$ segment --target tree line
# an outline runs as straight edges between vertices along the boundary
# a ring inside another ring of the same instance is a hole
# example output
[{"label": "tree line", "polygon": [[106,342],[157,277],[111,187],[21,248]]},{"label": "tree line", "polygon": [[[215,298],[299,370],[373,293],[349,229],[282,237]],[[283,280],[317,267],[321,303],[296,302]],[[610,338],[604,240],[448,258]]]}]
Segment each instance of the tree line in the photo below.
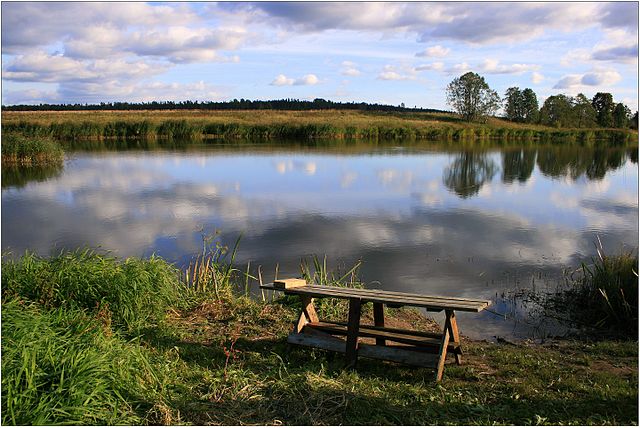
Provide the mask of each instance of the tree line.
[{"label": "tree line", "polygon": [[4,111],[51,111],[92,110],[189,110],[194,109],[209,110],[335,110],[383,111],[388,112],[427,112],[446,113],[442,110],[417,108],[406,108],[403,104],[397,106],[373,103],[338,102],[317,98],[312,101],[295,99],[261,100],[236,99],[229,101],[216,102],[212,101],[202,102],[189,100],[176,102],[172,101],[130,102],[102,102],[98,104],[50,104],[1,106]]},{"label": "tree line", "polygon": [[598,127],[623,129],[627,128],[638,129],[638,111],[633,116],[627,106],[620,102],[616,103],[611,93],[597,92],[591,100],[581,93],[574,97],[561,94],[548,97],[540,108],[535,92],[529,88],[509,87],[502,99],[495,90],[491,89],[482,76],[471,71],[451,81],[446,90],[447,102],[467,121],[484,121],[502,106],[504,107],[504,117],[508,120],[519,123],[540,124],[556,127],[571,128],[589,128]]}]

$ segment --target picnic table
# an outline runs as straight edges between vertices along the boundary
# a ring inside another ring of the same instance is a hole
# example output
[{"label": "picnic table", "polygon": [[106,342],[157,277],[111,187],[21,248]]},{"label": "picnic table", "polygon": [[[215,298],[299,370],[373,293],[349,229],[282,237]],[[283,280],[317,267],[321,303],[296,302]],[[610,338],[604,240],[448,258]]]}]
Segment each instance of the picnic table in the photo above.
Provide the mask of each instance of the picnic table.
[{"label": "picnic table", "polygon": [[[361,289],[309,284],[301,280],[285,280],[262,285],[263,289],[283,292],[289,295],[298,295],[302,303],[302,310],[293,330],[287,340],[290,344],[309,346],[345,354],[347,367],[355,367],[358,356],[397,362],[405,364],[432,368],[436,369],[436,381],[441,381],[447,352],[453,353],[457,364],[461,364],[462,351],[455,311],[480,312],[490,305],[491,301],[464,298],[446,297],[371,289]],[[441,333],[436,333],[385,327],[384,305],[391,307],[409,306],[423,308],[428,311],[445,312],[444,328]],[[319,319],[314,306],[314,298],[330,298],[347,299],[349,303],[348,322],[323,321]],[[373,311],[374,325],[360,325],[362,304],[373,302]],[[375,338],[375,344],[358,343],[361,337]]]}]

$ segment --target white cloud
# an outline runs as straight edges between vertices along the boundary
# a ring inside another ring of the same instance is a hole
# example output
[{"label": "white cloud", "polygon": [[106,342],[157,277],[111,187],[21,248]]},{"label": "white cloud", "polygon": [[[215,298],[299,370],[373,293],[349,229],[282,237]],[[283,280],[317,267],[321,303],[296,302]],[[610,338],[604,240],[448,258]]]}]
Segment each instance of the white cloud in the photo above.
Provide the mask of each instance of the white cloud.
[{"label": "white cloud", "polygon": [[435,62],[433,63],[420,65],[415,68],[416,71],[442,71],[444,68],[444,64],[441,62]]},{"label": "white cloud", "polygon": [[378,75],[378,79],[383,80],[405,80],[408,78],[405,76],[401,75],[398,73],[394,71],[385,71],[387,72],[382,72]]},{"label": "white cloud", "polygon": [[342,67],[341,74],[347,76],[356,77],[362,74],[355,63],[350,61],[343,61],[342,63]]},{"label": "white cloud", "polygon": [[[197,15],[186,5],[177,4],[167,5],[152,5],[144,3],[56,2],[15,2],[2,4],[2,53],[21,53],[26,49],[44,46],[56,41],[77,38],[87,34],[88,29],[95,27],[112,31],[122,31],[130,26],[143,27],[173,25],[184,25],[198,21]],[[92,32],[96,35],[100,30]],[[99,40],[100,44],[105,40]]]},{"label": "white cloud", "polygon": [[321,82],[315,74],[308,74],[300,78],[295,79],[287,77],[283,74],[279,74],[269,85],[276,86],[290,86],[294,85],[298,86],[309,85],[315,85]]},{"label": "white cloud", "polygon": [[553,87],[555,89],[579,89],[585,87],[592,87],[596,86],[600,87],[613,85],[622,79],[622,77],[616,70],[594,70],[587,73],[581,74],[571,74],[563,76]]},{"label": "white cloud", "polygon": [[450,52],[450,48],[445,48],[439,45],[438,45],[427,48],[426,50],[425,50],[416,54],[417,57],[443,57],[447,56]]},{"label": "white cloud", "polygon": [[397,67],[392,65],[386,64],[383,68],[382,72],[379,73],[377,77],[378,80],[393,80],[397,81],[404,80],[415,80],[416,69],[412,67],[405,66],[401,66]]},{"label": "white cloud", "polygon": [[532,77],[532,81],[534,84],[538,84],[542,82],[545,78],[543,74],[534,71],[531,76]]},{"label": "white cloud", "polygon": [[518,75],[526,72],[538,70],[540,67],[539,65],[531,64],[519,64],[503,65],[499,64],[499,61],[491,59],[485,59],[479,66],[478,68],[480,72],[491,74],[514,74]]},{"label": "white cloud", "polygon": [[277,86],[288,86],[293,85],[294,81],[294,79],[286,77],[284,74],[279,74],[271,83],[270,85]]},{"label": "white cloud", "polygon": [[121,59],[107,60],[80,60],[59,55],[50,55],[42,51],[37,51],[32,53],[18,56],[9,62],[3,71],[3,79],[16,81],[39,82],[101,81],[111,79],[132,79],[146,77],[164,72],[167,68],[167,64],[152,64],[141,61],[126,61]]},{"label": "white cloud", "polygon": [[456,64],[450,67],[445,70],[446,73],[451,75],[454,74],[463,74],[472,70],[469,64],[465,62],[462,63]]},{"label": "white cloud", "polygon": [[593,52],[591,57],[593,60],[602,61],[629,62],[634,62],[638,60],[638,44],[636,43],[632,45],[628,45],[614,46],[598,49]]},{"label": "white cloud", "polygon": [[478,4],[457,2],[435,3],[386,3],[260,2],[248,4],[224,4],[220,7],[245,12],[249,18],[255,21],[274,23],[287,30],[316,32],[330,29],[399,32],[412,32],[419,35],[419,40],[424,42],[436,39],[448,39],[480,44],[528,40],[550,30],[578,30],[597,25],[603,28],[623,28],[637,31],[637,5],[632,2],[610,3],[529,3],[503,3],[499,2]]},{"label": "white cloud", "polygon": [[318,78],[315,74],[308,74],[300,78],[295,80],[293,84],[296,85],[315,85],[319,83],[320,82]]}]

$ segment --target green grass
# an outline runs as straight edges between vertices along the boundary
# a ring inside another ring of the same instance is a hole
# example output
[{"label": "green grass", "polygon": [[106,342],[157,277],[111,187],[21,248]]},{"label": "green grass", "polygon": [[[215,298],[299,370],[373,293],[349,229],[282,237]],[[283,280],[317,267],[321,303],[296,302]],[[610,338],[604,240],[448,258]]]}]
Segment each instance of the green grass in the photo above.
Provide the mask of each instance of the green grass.
[{"label": "green grass", "polygon": [[261,140],[310,140],[325,139],[410,141],[415,140],[467,142],[471,141],[534,142],[589,145],[599,143],[622,145],[638,141],[638,132],[609,129],[558,129],[546,126],[517,124],[496,118],[490,119],[487,124],[465,123],[453,114],[433,113],[397,113],[342,111],[194,111],[137,111],[85,112],[81,111],[53,112],[2,112],[4,132],[20,132],[32,137],[48,136],[65,141],[88,139],[141,139],[145,138],[180,139],[218,138],[228,140],[256,139]]},{"label": "green grass", "polygon": [[17,133],[9,132],[3,132],[1,147],[2,162],[3,166],[13,167],[18,166],[36,166],[57,164],[61,164],[64,158],[64,152],[60,144],[49,137],[37,136],[27,137]]},{"label": "green grass", "polygon": [[[203,249],[203,256],[213,255],[224,281],[218,284],[218,292],[183,281],[187,273],[180,273],[160,258],[122,260],[88,251],[67,253],[48,259],[29,254],[13,261],[2,261],[2,423],[7,424],[185,424],[392,425],[579,424],[591,425],[614,424],[635,425],[638,421],[637,341],[549,342],[544,345],[500,345],[463,339],[463,366],[447,365],[442,384],[433,383],[433,371],[362,359],[356,371],[343,371],[343,359],[328,352],[288,346],[286,340],[297,310],[284,299],[261,301],[247,298],[248,270],[228,266],[234,252],[217,245],[215,235]],[[342,269],[342,273],[332,272],[325,261],[317,258],[302,263],[301,275],[321,282],[358,287],[357,269]],[[389,310],[389,326],[435,329],[435,324],[412,310]],[[340,315],[328,306],[329,315]]]}]

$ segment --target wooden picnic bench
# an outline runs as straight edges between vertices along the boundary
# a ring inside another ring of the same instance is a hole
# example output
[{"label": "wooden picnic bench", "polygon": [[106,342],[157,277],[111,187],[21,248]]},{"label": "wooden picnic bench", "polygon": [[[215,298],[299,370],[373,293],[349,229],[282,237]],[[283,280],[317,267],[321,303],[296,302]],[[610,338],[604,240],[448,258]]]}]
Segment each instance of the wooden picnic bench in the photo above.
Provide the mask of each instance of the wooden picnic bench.
[{"label": "wooden picnic bench", "polygon": [[[436,381],[441,381],[447,352],[452,352],[457,364],[461,364],[462,349],[455,315],[455,311],[480,312],[492,303],[486,300],[433,296],[412,293],[396,292],[374,289],[360,289],[308,284],[301,280],[286,280],[262,285],[261,288],[299,296],[302,302],[302,310],[292,333],[287,337],[290,344],[309,346],[345,354],[347,367],[355,367],[358,356],[393,361],[405,364],[432,368],[436,369]],[[384,327],[384,305],[391,307],[410,306],[424,308],[428,311],[445,312],[445,323],[441,333],[433,333]],[[349,299],[348,322],[323,321],[319,319],[314,306],[313,298],[330,298]],[[373,302],[374,325],[360,325],[361,305],[368,302]],[[360,337],[375,338],[375,345],[357,342]]]}]

